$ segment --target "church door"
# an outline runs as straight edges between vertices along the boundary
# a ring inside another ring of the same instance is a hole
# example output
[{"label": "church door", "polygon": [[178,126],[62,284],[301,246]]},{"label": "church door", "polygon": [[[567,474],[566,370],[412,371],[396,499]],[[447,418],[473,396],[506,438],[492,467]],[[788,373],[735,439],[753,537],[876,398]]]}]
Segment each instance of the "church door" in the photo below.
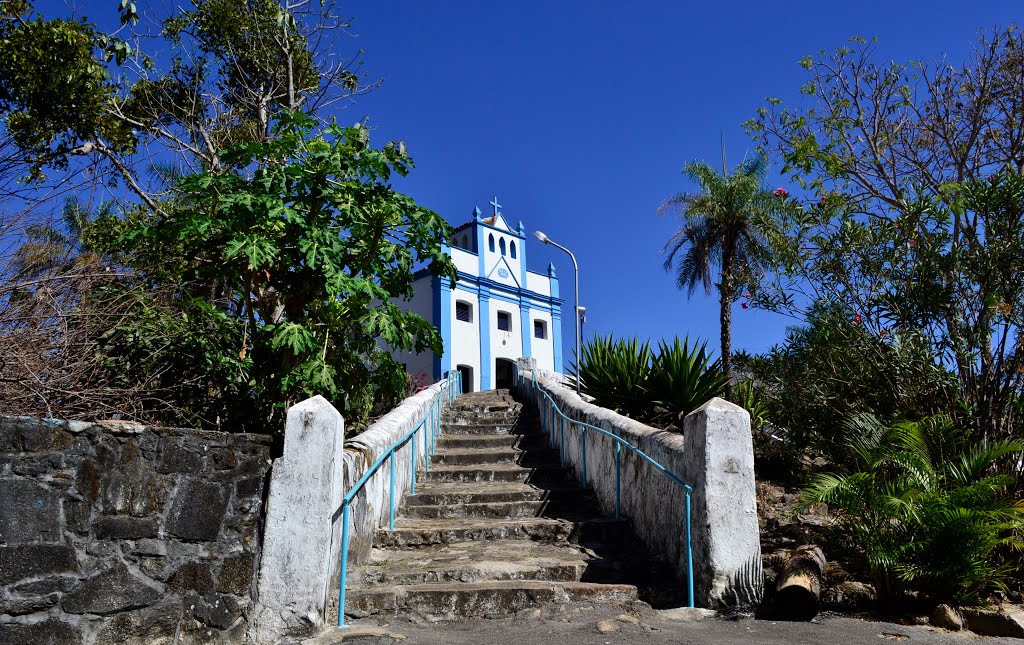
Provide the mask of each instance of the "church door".
[{"label": "church door", "polygon": [[512,387],[513,383],[513,371],[515,368],[515,363],[507,359],[498,358],[495,362],[496,388],[501,389],[508,389]]}]

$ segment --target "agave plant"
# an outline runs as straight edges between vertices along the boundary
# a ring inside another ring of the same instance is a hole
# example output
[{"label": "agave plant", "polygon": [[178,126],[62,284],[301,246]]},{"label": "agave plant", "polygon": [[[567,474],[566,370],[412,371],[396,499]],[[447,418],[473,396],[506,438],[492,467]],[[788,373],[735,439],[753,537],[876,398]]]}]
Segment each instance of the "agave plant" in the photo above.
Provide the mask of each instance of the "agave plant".
[{"label": "agave plant", "polygon": [[1014,478],[994,473],[993,467],[1002,457],[1024,451],[1024,442],[1014,441],[973,442],[968,431],[957,426],[948,416],[938,415],[917,422],[903,421],[886,427],[871,415],[859,415],[844,425],[858,470],[848,475],[822,474],[814,478],[804,492],[806,501],[831,503],[840,507],[839,525],[851,543],[861,549],[875,577],[879,594],[890,600],[901,586],[925,592],[936,601],[951,601],[960,604],[978,604],[989,591],[1005,588],[1012,566],[997,559],[1003,549],[1024,550],[1024,500],[1012,500],[1003,496]]},{"label": "agave plant", "polygon": [[724,388],[725,378],[718,361],[713,361],[704,344],[690,346],[689,338],[681,342],[677,337],[672,343],[660,342],[657,355],[651,351],[649,342],[609,336],[596,337],[583,346],[581,360],[570,368],[569,383],[574,387],[578,378],[581,391],[592,397],[595,403],[639,420],[654,421],[670,415],[673,420],[678,420],[711,398],[720,395]]},{"label": "agave plant", "polygon": [[575,387],[578,379],[582,393],[592,396],[596,404],[634,418],[642,418],[649,414],[650,403],[646,393],[646,384],[653,356],[648,342],[641,343],[636,337],[616,339],[611,334],[607,337],[595,337],[584,345],[581,351],[582,355],[570,368],[569,379],[570,386]]},{"label": "agave plant", "polygon": [[752,429],[757,430],[769,425],[770,410],[768,400],[764,391],[752,380],[744,380],[733,391],[733,402],[747,410],[750,415]]},{"label": "agave plant", "polygon": [[672,343],[660,342],[657,354],[653,361],[646,387],[649,396],[652,402],[668,411],[677,422],[711,398],[718,396],[724,391],[727,380],[719,360],[713,360],[704,343],[691,345],[688,337],[681,342],[677,336]]}]

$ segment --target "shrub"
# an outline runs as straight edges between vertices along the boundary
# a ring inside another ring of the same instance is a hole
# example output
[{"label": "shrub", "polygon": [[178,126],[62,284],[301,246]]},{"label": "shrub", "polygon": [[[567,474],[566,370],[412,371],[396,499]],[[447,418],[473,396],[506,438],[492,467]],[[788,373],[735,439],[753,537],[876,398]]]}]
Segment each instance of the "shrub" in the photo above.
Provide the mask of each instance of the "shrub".
[{"label": "shrub", "polygon": [[711,398],[722,394],[726,380],[719,361],[713,361],[704,344],[690,346],[689,338],[681,341],[676,337],[671,343],[660,341],[657,353],[652,352],[649,341],[641,343],[637,338],[619,339],[609,337],[596,337],[584,344],[581,360],[570,368],[569,383],[574,387],[578,377],[581,391],[593,397],[595,403],[635,419],[650,422],[678,421]]},{"label": "shrub", "polygon": [[998,561],[1001,549],[1024,550],[1024,500],[1009,500],[1002,496],[1014,478],[993,473],[993,465],[1002,458],[1024,450],[1024,443],[1011,441],[973,442],[969,431],[954,424],[949,417],[938,415],[916,422],[902,421],[888,426],[869,415],[859,415],[845,424],[851,450],[856,457],[856,471],[848,475],[822,474],[814,477],[805,492],[807,503],[826,502],[840,507],[838,526],[853,547],[861,550],[874,576],[880,596],[891,602],[903,587],[922,591],[935,601],[977,605],[992,590],[1005,589],[1013,566]]}]

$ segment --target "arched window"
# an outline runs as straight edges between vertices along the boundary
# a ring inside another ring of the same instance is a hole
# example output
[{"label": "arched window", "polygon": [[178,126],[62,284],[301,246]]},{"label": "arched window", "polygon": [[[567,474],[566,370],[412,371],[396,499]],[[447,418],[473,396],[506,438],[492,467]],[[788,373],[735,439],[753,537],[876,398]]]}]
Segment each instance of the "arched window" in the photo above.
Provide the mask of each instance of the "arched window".
[{"label": "arched window", "polygon": [[457,236],[453,236],[450,243],[452,247],[458,247],[459,245]]},{"label": "arched window", "polygon": [[500,252],[502,256],[506,255],[506,246],[504,238],[500,238],[499,242]]},{"label": "arched window", "polygon": [[462,242],[462,248],[469,250],[469,244],[468,236],[463,234]]},{"label": "arched window", "polygon": [[516,246],[515,241],[510,241],[510,247],[509,245],[510,254],[511,258],[515,259],[517,256]]},{"label": "arched window", "polygon": [[488,242],[489,250],[492,252],[496,251],[495,250],[495,246],[493,234],[489,234],[488,238]]}]

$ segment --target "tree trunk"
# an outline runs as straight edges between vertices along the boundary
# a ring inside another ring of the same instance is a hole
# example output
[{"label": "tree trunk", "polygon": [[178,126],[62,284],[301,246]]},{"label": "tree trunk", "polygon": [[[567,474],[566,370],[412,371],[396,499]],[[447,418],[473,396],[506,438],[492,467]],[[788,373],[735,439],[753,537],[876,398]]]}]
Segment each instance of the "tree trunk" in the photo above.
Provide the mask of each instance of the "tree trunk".
[{"label": "tree trunk", "polygon": [[731,373],[731,315],[732,297],[731,280],[732,260],[731,251],[727,248],[723,254],[721,280],[719,285],[720,299],[720,335],[722,368],[726,378],[724,393],[725,398],[731,401],[733,388]]},{"label": "tree trunk", "polygon": [[777,583],[775,602],[781,616],[791,620],[808,621],[818,615],[822,577],[827,565],[822,549],[814,545],[806,545],[797,548],[787,561]]}]

